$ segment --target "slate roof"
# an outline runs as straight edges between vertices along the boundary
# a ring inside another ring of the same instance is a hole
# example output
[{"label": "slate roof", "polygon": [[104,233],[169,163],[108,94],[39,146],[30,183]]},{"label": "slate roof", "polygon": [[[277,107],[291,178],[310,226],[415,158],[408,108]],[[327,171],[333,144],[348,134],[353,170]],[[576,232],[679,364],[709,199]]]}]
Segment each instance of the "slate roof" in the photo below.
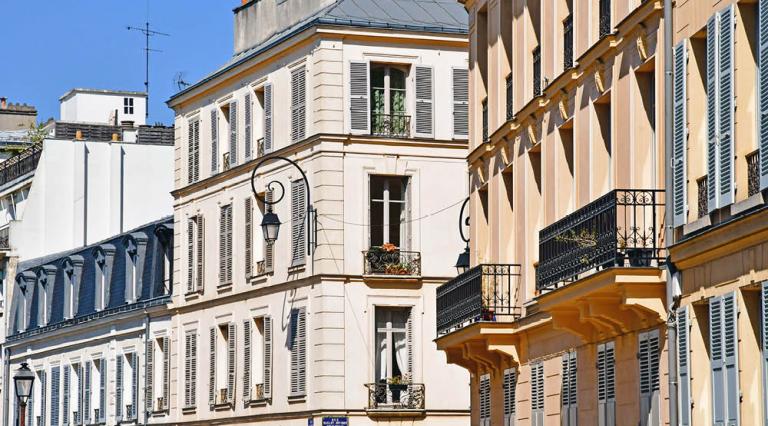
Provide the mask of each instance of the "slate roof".
[{"label": "slate roof", "polygon": [[287,40],[306,29],[319,25],[335,25],[340,26],[451,34],[468,34],[468,15],[463,6],[454,0],[339,0],[320,11],[273,35],[257,45],[236,54],[224,65],[198,82],[172,96],[169,102],[191,91],[253,57]]}]

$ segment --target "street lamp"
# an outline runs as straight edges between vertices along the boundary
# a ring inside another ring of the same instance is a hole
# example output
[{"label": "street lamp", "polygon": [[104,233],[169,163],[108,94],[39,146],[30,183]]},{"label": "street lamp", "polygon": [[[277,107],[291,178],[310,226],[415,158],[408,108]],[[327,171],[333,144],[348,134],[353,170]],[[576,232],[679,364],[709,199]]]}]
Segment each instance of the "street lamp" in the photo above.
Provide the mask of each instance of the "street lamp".
[{"label": "street lamp", "polygon": [[315,240],[309,231],[312,229],[311,224],[316,218],[314,209],[311,204],[310,187],[305,173],[296,162],[281,156],[271,156],[263,159],[253,168],[251,179],[251,187],[255,197],[266,205],[266,211],[262,219],[261,226],[265,241],[268,245],[272,245],[278,238],[281,222],[277,214],[273,212],[272,206],[280,202],[285,195],[285,187],[280,181],[272,181],[266,184],[266,188],[271,192],[275,186],[280,186],[280,195],[278,199],[274,200],[268,200],[257,192],[255,184],[256,173],[260,166],[266,162],[273,160],[281,160],[287,162],[296,168],[301,174],[306,190],[306,205],[307,205],[305,229],[308,236],[307,241],[308,249],[308,253],[312,254],[315,244]]},{"label": "street lamp", "polygon": [[19,407],[19,426],[26,426],[26,408],[28,400],[31,395],[33,383],[36,375],[31,371],[26,363],[22,363],[20,367],[17,370],[13,378],[14,380],[16,395]]},{"label": "street lamp", "polygon": [[459,229],[461,238],[466,244],[464,251],[459,254],[457,261],[455,265],[458,273],[461,274],[467,271],[470,266],[470,257],[469,238],[464,235],[464,227],[469,225],[469,215],[463,221],[464,211],[469,202],[469,198],[468,196],[462,205],[459,217]]}]

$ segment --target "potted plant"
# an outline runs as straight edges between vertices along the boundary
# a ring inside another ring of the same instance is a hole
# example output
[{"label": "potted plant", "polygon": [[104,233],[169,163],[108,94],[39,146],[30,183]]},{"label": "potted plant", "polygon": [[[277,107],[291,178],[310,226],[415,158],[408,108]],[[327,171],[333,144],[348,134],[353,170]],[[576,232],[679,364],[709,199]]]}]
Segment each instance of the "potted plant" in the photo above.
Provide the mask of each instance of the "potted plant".
[{"label": "potted plant", "polygon": [[398,268],[400,264],[400,249],[392,243],[386,243],[380,246],[373,246],[369,248],[366,256],[369,267],[371,273],[402,274]]},{"label": "potted plant", "polygon": [[405,374],[401,376],[400,375],[391,377],[387,381],[389,389],[392,394],[392,401],[397,401],[399,402],[401,398],[401,394],[407,392],[408,387],[411,383],[410,374]]}]

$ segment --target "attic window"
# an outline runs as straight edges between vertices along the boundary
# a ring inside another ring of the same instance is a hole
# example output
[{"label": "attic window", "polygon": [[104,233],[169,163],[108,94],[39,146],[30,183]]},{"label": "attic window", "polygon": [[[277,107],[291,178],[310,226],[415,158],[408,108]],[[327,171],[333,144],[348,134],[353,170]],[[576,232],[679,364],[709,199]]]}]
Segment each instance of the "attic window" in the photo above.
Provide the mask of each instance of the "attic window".
[{"label": "attic window", "polygon": [[134,99],[129,97],[125,97],[127,98],[124,98],[124,114],[134,114]]}]

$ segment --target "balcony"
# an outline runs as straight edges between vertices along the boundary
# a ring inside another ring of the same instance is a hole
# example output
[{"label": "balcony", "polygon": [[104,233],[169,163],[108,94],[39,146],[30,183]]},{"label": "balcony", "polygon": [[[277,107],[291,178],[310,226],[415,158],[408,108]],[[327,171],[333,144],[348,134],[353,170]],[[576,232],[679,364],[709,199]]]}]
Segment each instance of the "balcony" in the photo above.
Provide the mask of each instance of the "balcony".
[{"label": "balcony", "polygon": [[1,163],[0,164],[0,186],[12,181],[35,170],[42,154],[42,144],[36,144]]},{"label": "balcony", "polygon": [[563,22],[564,29],[563,46],[564,50],[563,65],[564,70],[572,69],[573,65],[573,16],[571,13]]},{"label": "balcony", "polygon": [[364,275],[369,276],[411,277],[417,277],[421,275],[421,252],[400,250],[400,249],[391,245],[385,244],[384,246],[378,247],[374,247],[362,252],[364,263]]},{"label": "balcony", "polygon": [[475,267],[463,273],[437,289],[437,336],[443,335],[476,322],[510,322],[520,318],[521,309],[518,305],[518,291],[521,269],[520,265],[484,264]]},{"label": "balcony", "polygon": [[514,113],[513,106],[513,85],[514,81],[513,80],[511,72],[506,78],[506,119],[509,120],[513,117]]},{"label": "balcony", "polygon": [[760,165],[759,151],[754,151],[746,156],[747,165],[748,173],[748,196],[752,196],[760,192]]},{"label": "balcony", "polygon": [[533,57],[533,97],[537,97],[542,95],[541,78],[541,48],[537,46],[533,51],[532,55]]},{"label": "balcony", "polygon": [[614,190],[539,232],[539,265],[536,272],[536,289],[540,292],[546,292],[583,278],[603,269],[631,267],[637,268],[658,267],[663,261],[663,249],[659,240],[662,232],[663,204],[663,190]]},{"label": "balcony", "polygon": [[606,36],[611,33],[611,0],[600,0],[599,7],[599,37],[602,38]]},{"label": "balcony", "polygon": [[0,251],[5,251],[10,250],[10,237],[9,232],[10,228],[9,227],[5,227],[5,228],[0,229]]},{"label": "balcony", "polygon": [[697,198],[698,214],[698,218],[702,218],[708,214],[708,176],[707,175],[700,177],[697,181]]},{"label": "balcony", "polygon": [[419,415],[425,410],[425,385],[418,383],[381,383],[374,383],[366,384],[368,391],[368,405],[367,410],[371,415],[371,411],[389,415],[394,411],[415,413]]},{"label": "balcony", "polygon": [[411,118],[409,115],[397,114],[387,114],[373,113],[371,116],[371,126],[372,134],[376,136],[382,136],[400,138],[410,138]]},{"label": "balcony", "polygon": [[482,102],[482,142],[484,143],[489,140],[489,134],[488,111],[488,98],[486,97]]}]

